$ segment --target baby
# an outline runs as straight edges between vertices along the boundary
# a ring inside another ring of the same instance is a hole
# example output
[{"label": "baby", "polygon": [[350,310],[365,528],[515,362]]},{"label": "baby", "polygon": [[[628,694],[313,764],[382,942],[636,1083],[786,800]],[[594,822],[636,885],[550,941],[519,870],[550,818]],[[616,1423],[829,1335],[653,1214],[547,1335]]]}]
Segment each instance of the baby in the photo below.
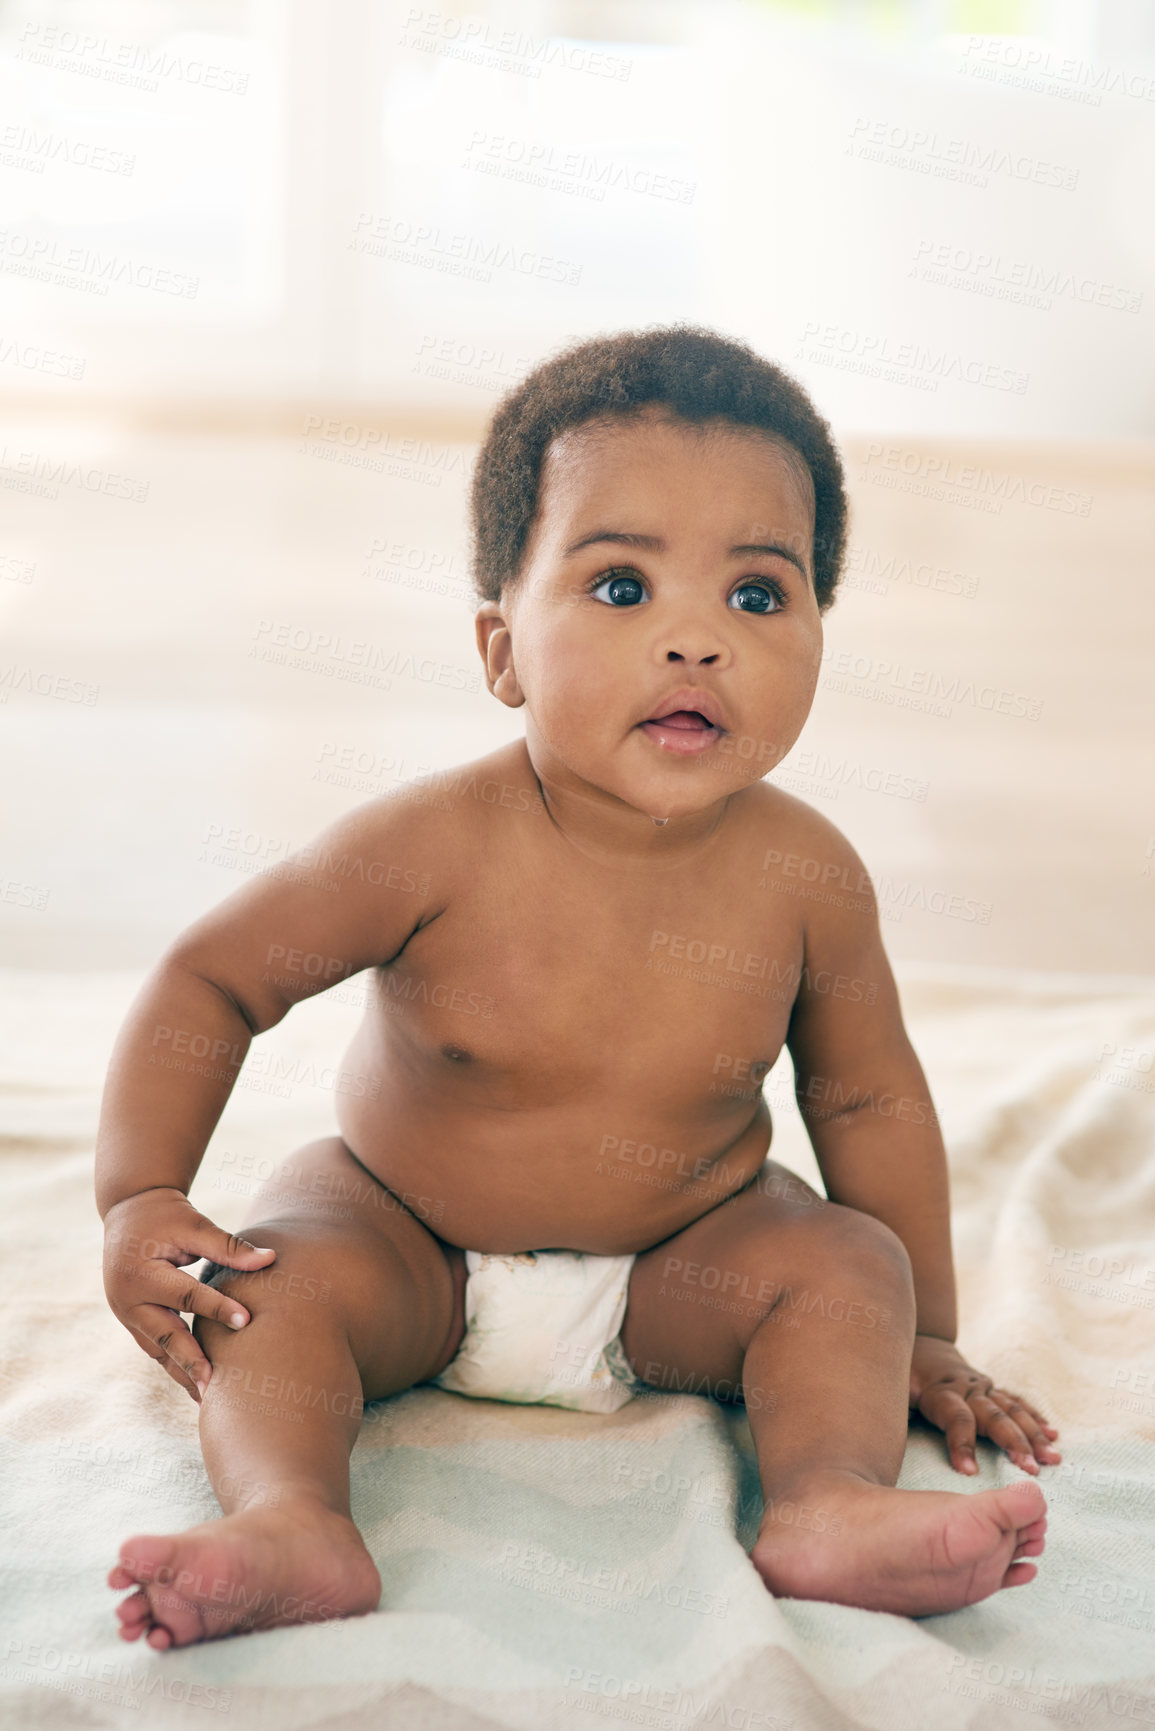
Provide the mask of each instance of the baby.
[{"label": "baby", "polygon": [[[179,936],[146,981],[119,1035],[105,1092],[96,1161],[109,1304],[139,1344],[199,1403],[203,1456],[224,1516],[176,1535],[130,1538],[111,1572],[123,1637],[161,1649],[249,1628],[367,1613],[379,1604],[380,1577],[350,1513],[348,1461],[364,1405],[429,1381],[463,1395],[610,1412],[640,1392],[682,1389],[746,1406],[766,1506],[750,1560],[772,1593],[918,1616],[947,1612],[1033,1579],[1044,1544],[1045,1499],[1032,1478],[971,1494],[896,1489],[911,1408],[943,1431],[953,1468],[974,1474],[976,1437],[987,1437],[1029,1475],[1060,1459],[1043,1415],[958,1354],[945,1151],[924,1075],[904,1028],[869,879],[855,852],[827,819],[763,779],[797,741],[813,699],[847,531],[842,469],[827,426],[797,383],[744,345],[689,326],[584,341],[539,366],[499,405],[477,463],[471,492],[478,644],[490,693],[526,718],[525,737],[449,775],[430,777],[354,809],[290,862],[251,881]],[[302,999],[368,969],[372,990],[336,1096],[338,1133],[298,1149],[258,1198],[241,1239],[201,1215],[186,1195],[250,1045]],[[786,1043],[826,1197],[768,1157],[772,1123],[760,1085]]]}]

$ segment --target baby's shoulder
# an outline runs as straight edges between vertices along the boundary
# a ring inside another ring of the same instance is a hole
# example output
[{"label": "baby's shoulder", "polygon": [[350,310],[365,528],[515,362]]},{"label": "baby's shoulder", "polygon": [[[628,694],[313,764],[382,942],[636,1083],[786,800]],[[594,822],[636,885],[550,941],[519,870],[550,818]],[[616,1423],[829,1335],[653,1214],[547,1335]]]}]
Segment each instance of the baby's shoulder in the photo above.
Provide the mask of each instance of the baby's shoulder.
[{"label": "baby's shoulder", "polygon": [[501,812],[541,813],[544,809],[539,783],[530,761],[524,740],[518,740],[482,757],[454,767],[434,772],[409,785],[411,798],[428,800],[433,808],[463,825],[479,821],[484,823],[490,814]]},{"label": "baby's shoulder", "polygon": [[873,886],[863,862],[845,835],[824,815],[803,800],[766,781],[747,791],[755,796],[748,809],[747,822],[757,844],[759,868],[765,887],[780,889],[818,907],[845,908],[855,912],[869,912],[874,904]]},{"label": "baby's shoulder", "polygon": [[489,846],[485,835],[496,813],[532,813],[544,810],[538,783],[522,741],[453,767],[428,771],[363,806],[366,822],[423,850],[434,847],[443,859],[469,857],[474,846]]}]

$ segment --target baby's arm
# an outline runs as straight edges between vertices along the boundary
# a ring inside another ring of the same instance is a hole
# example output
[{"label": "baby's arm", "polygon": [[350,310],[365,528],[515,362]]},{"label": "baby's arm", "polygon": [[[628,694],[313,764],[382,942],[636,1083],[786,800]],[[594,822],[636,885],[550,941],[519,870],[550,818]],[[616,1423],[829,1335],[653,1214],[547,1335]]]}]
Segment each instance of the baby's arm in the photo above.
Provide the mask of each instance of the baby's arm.
[{"label": "baby's arm", "polygon": [[[337,821],[304,851],[243,886],[176,939],[147,978],[122,1027],[113,1052],[102,1104],[96,1155],[96,1200],[106,1226],[106,1290],[113,1309],[138,1342],[190,1392],[208,1382],[209,1364],[179,1313],[192,1311],[228,1322],[248,1320],[234,1302],[177,1270],[204,1255],[224,1265],[249,1270],[267,1265],[271,1255],[226,1234],[193,1208],[186,1195],[254,1037],[277,1024],[297,1001],[397,955],[419,925],[432,916],[426,862],[431,851],[422,809],[394,797],[361,807]],[[310,972],[294,972],[284,960],[294,949],[309,959]]]},{"label": "baby's arm", "polygon": [[946,1432],[952,1462],[959,1470],[974,1471],[975,1431],[988,1435],[1026,1469],[1037,1471],[1036,1461],[1055,1457],[1044,1433],[1058,1434],[1034,1408],[970,1368],[956,1350],[957,1308],[950,1230],[949,1178],[944,1143],[923,1070],[906,1033],[893,976],[883,948],[876,902],[864,867],[844,837],[819,814],[807,812],[804,853],[834,867],[825,881],[852,886],[826,901],[806,902],[805,964],[788,1034],[798,1100],[830,1200],[873,1215],[894,1230],[910,1256],[917,1311],[910,1403]]},{"label": "baby's arm", "polygon": [[809,834],[802,852],[838,869],[837,883],[865,887],[862,894],[839,890],[829,901],[804,902],[806,928],[803,974],[786,1039],[794,1062],[796,1095],[830,1200],[870,1213],[892,1228],[905,1245],[912,1263],[919,1333],[953,1341],[958,1329],[950,1234],[949,1187],[945,1148],[923,1070],[906,1033],[894,980],[882,943],[876,903],[864,866],[840,832],[816,814],[808,814]]}]

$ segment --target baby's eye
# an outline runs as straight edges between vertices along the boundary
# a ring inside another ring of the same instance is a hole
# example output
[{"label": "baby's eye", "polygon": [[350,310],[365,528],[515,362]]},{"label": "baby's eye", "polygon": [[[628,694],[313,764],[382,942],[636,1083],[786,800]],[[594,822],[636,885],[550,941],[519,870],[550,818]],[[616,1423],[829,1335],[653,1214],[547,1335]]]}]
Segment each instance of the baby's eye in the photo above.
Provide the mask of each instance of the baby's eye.
[{"label": "baby's eye", "polygon": [[783,604],[783,596],[777,585],[765,583],[745,583],[736,590],[730,598],[729,604],[740,610],[756,613],[766,613],[779,610]]},{"label": "baby's eye", "polygon": [[[645,591],[644,586],[638,577],[628,572],[612,574],[602,580],[589,592],[595,597],[617,607],[632,606],[645,599]],[[608,592],[603,595],[603,590]]]}]

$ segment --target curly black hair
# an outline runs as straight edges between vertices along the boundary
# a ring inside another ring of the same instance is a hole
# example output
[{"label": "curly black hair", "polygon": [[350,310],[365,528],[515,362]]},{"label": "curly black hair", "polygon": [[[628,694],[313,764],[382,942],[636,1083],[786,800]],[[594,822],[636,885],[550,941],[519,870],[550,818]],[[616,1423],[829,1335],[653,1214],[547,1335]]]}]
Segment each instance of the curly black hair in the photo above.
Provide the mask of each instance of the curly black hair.
[{"label": "curly black hair", "polygon": [[635,415],[647,405],[657,404],[690,424],[721,421],[770,435],[809,480],[814,506],[813,559],[816,600],[823,611],[832,603],[844,557],[848,515],[842,465],[828,426],[799,382],[744,343],[703,327],[680,323],[579,341],[539,365],[500,400],[475,464],[470,497],[473,581],[480,600],[500,601],[502,590],[516,585],[538,507],[541,473],[550,445],[561,435],[588,422]]}]

